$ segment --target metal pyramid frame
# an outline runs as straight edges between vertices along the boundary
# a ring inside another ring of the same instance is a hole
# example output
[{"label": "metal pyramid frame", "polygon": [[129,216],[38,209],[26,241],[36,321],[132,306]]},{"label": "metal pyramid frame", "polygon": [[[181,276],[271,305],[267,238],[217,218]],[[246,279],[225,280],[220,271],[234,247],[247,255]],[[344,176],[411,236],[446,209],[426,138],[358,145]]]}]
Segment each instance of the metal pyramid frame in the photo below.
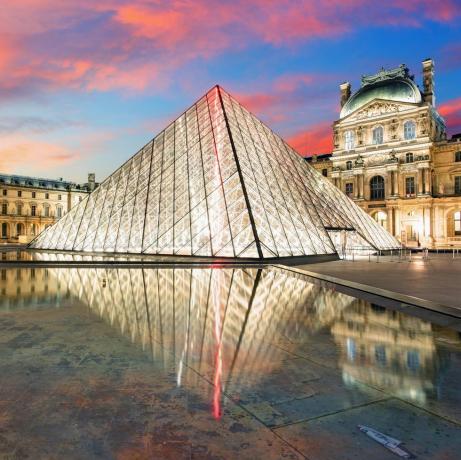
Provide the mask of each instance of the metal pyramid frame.
[{"label": "metal pyramid frame", "polygon": [[363,245],[380,250],[400,247],[398,241],[311,166],[286,143],[220,87],[216,86],[112,174],[93,192],[56,223],[37,236],[28,247],[36,249],[100,253],[145,254],[266,259],[299,256],[337,256],[338,243],[333,236],[338,231],[352,232]]}]

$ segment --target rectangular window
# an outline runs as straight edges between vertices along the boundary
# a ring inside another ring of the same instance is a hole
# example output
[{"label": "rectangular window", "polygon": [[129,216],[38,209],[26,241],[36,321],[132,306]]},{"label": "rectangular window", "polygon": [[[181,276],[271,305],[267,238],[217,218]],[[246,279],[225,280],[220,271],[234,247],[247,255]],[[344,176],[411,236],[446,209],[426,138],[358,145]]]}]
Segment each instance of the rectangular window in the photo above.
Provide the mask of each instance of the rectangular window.
[{"label": "rectangular window", "polygon": [[322,169],[322,174],[325,178],[326,177],[328,176],[328,170],[326,169]]},{"label": "rectangular window", "polygon": [[7,215],[8,211],[8,207],[7,203],[3,203],[2,206],[2,213],[3,215]]},{"label": "rectangular window", "polygon": [[62,217],[62,209],[63,208],[59,207],[57,209],[57,217],[60,218]]},{"label": "rectangular window", "polygon": [[31,207],[31,216],[36,216],[36,207],[37,206],[33,205]]},{"label": "rectangular window", "polygon": [[407,196],[414,196],[415,192],[415,177],[406,177],[405,182],[405,192]]},{"label": "rectangular window", "polygon": [[22,204],[18,204],[17,207],[17,215],[21,216],[22,214]]},{"label": "rectangular window", "polygon": [[49,212],[49,208],[50,210],[49,206],[45,206],[44,211],[44,213],[45,217],[49,217],[50,213]]},{"label": "rectangular window", "polygon": [[61,201],[62,197],[59,193],[58,198],[59,201],[60,199]]},{"label": "rectangular window", "polygon": [[45,193],[45,199],[49,199],[49,193]]},{"label": "rectangular window", "polygon": [[32,191],[32,198],[36,198],[36,192],[34,191]]},{"label": "rectangular window", "polygon": [[17,191],[17,196],[20,197],[22,197],[22,191],[20,190]]},{"label": "rectangular window", "polygon": [[345,184],[345,192],[347,196],[352,196],[353,194],[353,183],[349,183],[351,182]]},{"label": "rectangular window", "polygon": [[461,176],[455,176],[454,191],[455,194],[461,194]]},{"label": "rectangular window", "polygon": [[7,190],[5,189],[3,189],[3,196],[6,196],[7,194]]}]

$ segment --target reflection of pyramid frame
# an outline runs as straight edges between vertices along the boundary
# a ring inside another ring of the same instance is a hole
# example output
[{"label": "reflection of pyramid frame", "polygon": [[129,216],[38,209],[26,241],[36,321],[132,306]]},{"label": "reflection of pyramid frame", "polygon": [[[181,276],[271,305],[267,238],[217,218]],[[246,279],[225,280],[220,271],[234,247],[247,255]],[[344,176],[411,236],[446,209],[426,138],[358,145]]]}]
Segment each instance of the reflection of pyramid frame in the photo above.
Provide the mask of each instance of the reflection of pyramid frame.
[{"label": "reflection of pyramid frame", "polygon": [[31,248],[78,251],[258,258],[335,254],[336,250],[328,231],[343,229],[356,232],[363,242],[374,248],[385,249],[399,247],[398,242],[362,210],[312,168],[278,136],[241,106],[217,85],[110,176],[90,195],[55,224],[44,231],[30,244]]}]

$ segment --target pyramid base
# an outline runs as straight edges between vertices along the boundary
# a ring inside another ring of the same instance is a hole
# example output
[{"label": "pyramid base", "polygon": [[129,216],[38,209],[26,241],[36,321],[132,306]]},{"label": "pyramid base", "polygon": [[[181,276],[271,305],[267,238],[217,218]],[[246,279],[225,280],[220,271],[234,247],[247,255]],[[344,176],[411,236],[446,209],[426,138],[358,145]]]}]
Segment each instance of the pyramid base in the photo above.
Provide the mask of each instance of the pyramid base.
[{"label": "pyramid base", "polygon": [[244,258],[197,256],[191,256],[183,255],[179,256],[173,255],[152,255],[132,253],[83,252],[75,251],[68,251],[46,250],[29,248],[25,251],[34,255],[32,260],[24,260],[15,262],[34,263],[45,263],[55,265],[92,265],[96,264],[101,265],[130,265],[134,264],[151,265],[178,265],[183,264],[187,265],[204,264],[210,266],[245,264],[276,264],[292,266],[332,261],[340,259],[338,254],[304,255],[298,256],[271,258]]}]

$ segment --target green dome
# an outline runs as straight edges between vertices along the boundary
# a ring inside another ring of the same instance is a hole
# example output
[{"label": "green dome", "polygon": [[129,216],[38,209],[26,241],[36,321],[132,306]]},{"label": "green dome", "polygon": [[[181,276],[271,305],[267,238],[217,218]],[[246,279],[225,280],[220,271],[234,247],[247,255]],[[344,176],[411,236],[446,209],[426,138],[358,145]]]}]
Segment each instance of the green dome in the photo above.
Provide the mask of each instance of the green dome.
[{"label": "green dome", "polygon": [[401,102],[419,103],[422,101],[421,94],[417,86],[412,80],[405,78],[396,78],[378,81],[374,83],[367,84],[358,90],[346,103],[341,110],[340,115],[340,119],[346,116],[375,99],[380,99]]}]

